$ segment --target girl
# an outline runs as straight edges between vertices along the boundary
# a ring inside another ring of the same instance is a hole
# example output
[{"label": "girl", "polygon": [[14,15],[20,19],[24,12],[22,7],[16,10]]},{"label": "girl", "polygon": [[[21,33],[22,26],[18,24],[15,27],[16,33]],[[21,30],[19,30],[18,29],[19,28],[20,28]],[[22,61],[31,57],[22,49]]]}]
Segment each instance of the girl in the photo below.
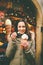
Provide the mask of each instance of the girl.
[{"label": "girl", "polygon": [[[8,45],[6,51],[6,55],[9,61],[9,65],[35,65],[34,55],[33,51],[35,51],[30,48],[32,48],[32,44],[31,35],[30,35],[27,23],[22,20],[20,21],[17,23],[16,22],[15,29],[16,32],[15,32],[10,35],[8,35]],[[23,36],[21,35],[26,34]],[[24,38],[23,39],[23,37],[24,37]]]}]

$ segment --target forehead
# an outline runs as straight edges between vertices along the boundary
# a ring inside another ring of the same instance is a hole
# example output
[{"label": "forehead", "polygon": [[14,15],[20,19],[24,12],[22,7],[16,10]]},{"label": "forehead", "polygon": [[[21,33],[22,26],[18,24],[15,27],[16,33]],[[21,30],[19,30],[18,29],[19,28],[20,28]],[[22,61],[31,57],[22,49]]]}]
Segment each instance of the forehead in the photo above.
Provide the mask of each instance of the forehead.
[{"label": "forehead", "polygon": [[19,21],[18,26],[25,26],[25,23],[24,22],[20,22]]}]

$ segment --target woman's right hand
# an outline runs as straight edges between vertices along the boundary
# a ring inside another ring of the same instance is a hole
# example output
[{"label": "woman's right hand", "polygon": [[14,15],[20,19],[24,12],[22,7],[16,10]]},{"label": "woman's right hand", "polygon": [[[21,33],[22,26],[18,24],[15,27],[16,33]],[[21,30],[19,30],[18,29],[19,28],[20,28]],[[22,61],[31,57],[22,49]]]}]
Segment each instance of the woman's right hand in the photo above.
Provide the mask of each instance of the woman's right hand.
[{"label": "woman's right hand", "polygon": [[14,31],[11,35],[12,40],[16,39],[17,33],[15,32]]}]

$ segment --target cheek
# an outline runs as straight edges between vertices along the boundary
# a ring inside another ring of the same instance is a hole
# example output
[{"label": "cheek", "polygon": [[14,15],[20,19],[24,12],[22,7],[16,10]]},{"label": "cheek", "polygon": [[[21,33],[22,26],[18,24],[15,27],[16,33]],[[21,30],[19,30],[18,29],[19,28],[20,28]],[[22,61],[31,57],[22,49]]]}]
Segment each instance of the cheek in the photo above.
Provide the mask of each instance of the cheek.
[{"label": "cheek", "polygon": [[21,28],[18,28],[18,32],[20,29]]},{"label": "cheek", "polygon": [[22,29],[25,31],[26,31],[26,28]]},{"label": "cheek", "polygon": [[25,28],[21,29],[19,27],[18,31],[22,33],[25,33],[26,29]]}]

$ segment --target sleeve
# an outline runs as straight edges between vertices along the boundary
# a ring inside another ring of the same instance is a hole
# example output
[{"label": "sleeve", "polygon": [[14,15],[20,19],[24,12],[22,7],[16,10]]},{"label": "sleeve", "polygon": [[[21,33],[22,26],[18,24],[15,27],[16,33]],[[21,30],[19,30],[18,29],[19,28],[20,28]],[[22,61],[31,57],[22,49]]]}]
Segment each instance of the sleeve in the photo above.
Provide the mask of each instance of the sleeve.
[{"label": "sleeve", "polygon": [[15,53],[17,48],[16,41],[17,40],[12,41],[11,39],[10,42],[8,44],[6,51],[6,56],[11,59],[11,57],[12,59]]},{"label": "sleeve", "polygon": [[32,46],[32,41],[29,41],[28,47],[25,51],[25,53],[29,53]]},{"label": "sleeve", "polygon": [[25,54],[28,55],[30,53],[34,58],[35,56],[35,55],[33,51],[35,50],[32,49],[33,43],[33,41],[29,41],[29,45],[27,49],[25,50]]}]

